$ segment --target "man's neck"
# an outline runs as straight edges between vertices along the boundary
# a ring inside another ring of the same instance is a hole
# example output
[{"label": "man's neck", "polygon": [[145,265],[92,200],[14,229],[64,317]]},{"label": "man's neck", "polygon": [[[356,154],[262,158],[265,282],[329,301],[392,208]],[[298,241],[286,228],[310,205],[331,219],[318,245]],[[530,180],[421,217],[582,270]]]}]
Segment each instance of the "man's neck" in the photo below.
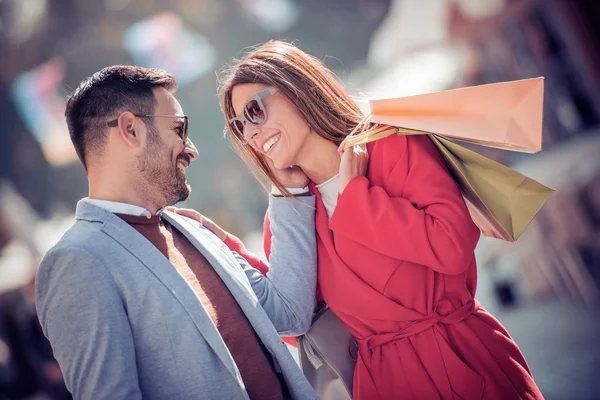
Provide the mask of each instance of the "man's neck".
[{"label": "man's neck", "polygon": [[155,203],[146,199],[142,196],[134,189],[134,185],[126,180],[123,176],[112,179],[98,179],[100,177],[89,175],[89,192],[88,197],[92,199],[110,201],[134,205],[146,209],[153,215],[157,213],[163,206]]}]

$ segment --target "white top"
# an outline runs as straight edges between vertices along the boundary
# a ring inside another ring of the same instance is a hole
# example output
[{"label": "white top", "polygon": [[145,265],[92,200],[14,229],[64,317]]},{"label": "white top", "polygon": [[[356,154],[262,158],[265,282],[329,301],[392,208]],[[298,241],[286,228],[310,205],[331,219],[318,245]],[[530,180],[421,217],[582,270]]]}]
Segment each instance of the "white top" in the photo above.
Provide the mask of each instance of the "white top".
[{"label": "white top", "polygon": [[336,175],[324,182],[316,186],[320,194],[325,207],[327,214],[329,220],[334,211],[337,204],[339,188],[338,187],[338,182],[339,174]]},{"label": "white top", "polygon": [[[137,216],[144,216],[150,219],[151,215],[150,211],[142,207],[130,204],[119,202],[86,198],[85,201],[114,213]],[[157,213],[157,215],[163,212],[161,208]]]}]

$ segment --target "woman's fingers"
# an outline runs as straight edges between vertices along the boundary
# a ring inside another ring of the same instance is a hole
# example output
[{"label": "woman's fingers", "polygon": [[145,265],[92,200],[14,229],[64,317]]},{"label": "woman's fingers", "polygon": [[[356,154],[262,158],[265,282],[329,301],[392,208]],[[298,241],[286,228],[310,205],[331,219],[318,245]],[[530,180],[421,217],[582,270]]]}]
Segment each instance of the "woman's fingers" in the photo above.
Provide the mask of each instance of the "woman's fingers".
[{"label": "woman's fingers", "polygon": [[176,213],[183,216],[193,219],[202,224],[203,224],[203,220],[206,219],[200,213],[195,210],[191,209],[186,209],[170,207],[169,206],[168,210]]},{"label": "woman's fingers", "polygon": [[345,188],[351,180],[357,176],[365,176],[368,163],[368,153],[365,145],[357,145],[343,151],[340,164],[338,183],[339,187],[338,188],[340,194],[342,194]]},{"label": "woman's fingers", "polygon": [[186,209],[171,207],[166,207],[167,210],[192,219],[198,222],[222,240],[225,241],[227,237],[227,232],[224,230],[210,219],[204,216],[196,210],[190,209]]}]

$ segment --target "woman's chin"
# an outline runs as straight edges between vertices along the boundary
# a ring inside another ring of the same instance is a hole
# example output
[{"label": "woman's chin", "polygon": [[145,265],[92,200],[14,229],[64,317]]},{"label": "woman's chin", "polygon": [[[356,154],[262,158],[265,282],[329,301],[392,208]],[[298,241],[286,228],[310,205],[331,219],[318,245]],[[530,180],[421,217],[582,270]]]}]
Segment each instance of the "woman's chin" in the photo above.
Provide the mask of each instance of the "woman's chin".
[{"label": "woman's chin", "polygon": [[286,164],[285,160],[283,158],[279,157],[276,155],[271,155],[267,157],[269,157],[273,163],[274,167],[278,169],[283,169],[289,167],[290,164]]},{"label": "woman's chin", "polygon": [[274,160],[273,161],[274,166],[278,169],[284,169],[289,167],[292,165],[289,161],[285,161],[279,160],[278,161]]},{"label": "woman's chin", "polygon": [[289,167],[294,164],[293,157],[290,157],[290,153],[284,146],[278,146],[282,143],[277,142],[271,152],[265,155],[270,158],[274,166],[278,169],[284,169]]}]

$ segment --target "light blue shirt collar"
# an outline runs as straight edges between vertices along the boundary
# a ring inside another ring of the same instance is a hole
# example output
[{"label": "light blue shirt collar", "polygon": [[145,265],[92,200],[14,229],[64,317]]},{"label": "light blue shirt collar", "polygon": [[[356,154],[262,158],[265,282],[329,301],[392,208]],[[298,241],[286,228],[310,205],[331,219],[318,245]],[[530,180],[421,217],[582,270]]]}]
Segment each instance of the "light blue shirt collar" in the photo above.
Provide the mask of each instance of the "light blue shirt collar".
[{"label": "light blue shirt collar", "polygon": [[[114,213],[137,216],[144,216],[148,218],[152,215],[150,211],[142,207],[130,204],[119,202],[104,200],[86,198],[82,199],[82,200],[88,203],[102,208],[110,212]],[[161,215],[164,209],[162,208],[157,211],[156,215]]]}]

